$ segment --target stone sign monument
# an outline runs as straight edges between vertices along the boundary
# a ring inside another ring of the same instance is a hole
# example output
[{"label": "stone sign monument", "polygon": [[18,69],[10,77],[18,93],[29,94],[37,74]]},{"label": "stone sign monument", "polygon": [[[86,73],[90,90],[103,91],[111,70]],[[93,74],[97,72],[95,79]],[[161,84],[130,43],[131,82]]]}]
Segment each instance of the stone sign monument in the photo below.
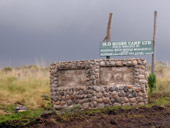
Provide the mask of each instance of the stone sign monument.
[{"label": "stone sign monument", "polygon": [[146,68],[146,60],[142,59],[124,59],[120,60],[108,59],[101,59],[99,60],[86,60],[82,61],[60,62],[51,64],[50,71],[50,75],[51,93],[52,103],[54,108],[59,109],[71,107],[78,105],[83,109],[93,109],[101,107],[109,106],[128,105],[143,105],[147,103],[147,91]]}]

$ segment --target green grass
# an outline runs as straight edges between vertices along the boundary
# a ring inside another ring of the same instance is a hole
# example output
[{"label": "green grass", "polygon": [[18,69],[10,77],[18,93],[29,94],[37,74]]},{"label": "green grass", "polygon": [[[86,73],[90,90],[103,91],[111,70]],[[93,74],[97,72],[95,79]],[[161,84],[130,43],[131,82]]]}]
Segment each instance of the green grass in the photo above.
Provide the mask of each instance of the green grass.
[{"label": "green grass", "polygon": [[37,118],[43,113],[43,109],[37,109],[35,110],[22,112],[16,113],[14,113],[10,115],[0,115],[0,126],[4,126],[3,125],[7,126],[16,127],[25,126],[32,122],[36,121]]},{"label": "green grass", "polygon": [[[5,123],[7,124],[19,126],[23,125],[24,126],[37,119],[43,112],[45,110],[51,109],[50,92],[49,73],[48,69],[40,66],[30,65],[32,66],[24,66],[17,68],[12,68],[8,67],[0,70],[0,125]],[[156,63],[156,69],[157,81],[156,88],[149,96],[149,104],[145,106],[137,106],[140,107],[151,107],[155,105],[164,106],[170,106],[170,69],[168,65],[161,62]],[[135,108],[131,106],[113,107],[108,107],[91,110],[80,111],[80,106],[76,106],[70,109],[65,109],[57,113],[59,121],[63,122],[67,121],[71,121],[74,117],[75,114],[77,117],[82,118],[87,115],[92,116],[98,114],[104,114],[116,111],[119,109],[127,110]],[[21,104],[27,107],[29,111],[25,112],[17,113],[15,111],[16,106]],[[148,65],[148,69],[150,68]]]}]

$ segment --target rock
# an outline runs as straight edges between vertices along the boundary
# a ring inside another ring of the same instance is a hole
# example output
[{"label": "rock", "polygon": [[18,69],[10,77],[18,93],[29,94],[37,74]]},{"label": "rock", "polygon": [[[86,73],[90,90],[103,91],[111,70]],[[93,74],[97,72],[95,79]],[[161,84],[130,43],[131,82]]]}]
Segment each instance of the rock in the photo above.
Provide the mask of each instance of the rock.
[{"label": "rock", "polygon": [[115,66],[115,62],[113,61],[112,60],[110,64],[112,65],[110,66]]},{"label": "rock", "polygon": [[141,97],[144,95],[142,94],[144,93],[140,92],[139,91],[138,96],[142,96]]},{"label": "rock", "polygon": [[143,98],[142,97],[138,97],[136,98],[137,102],[143,102]]},{"label": "rock", "polygon": [[60,104],[63,105],[67,103],[65,101],[61,101]]},{"label": "rock", "polygon": [[129,101],[132,103],[136,103],[136,98],[129,98]]},{"label": "rock", "polygon": [[128,92],[128,86],[126,86],[123,88],[124,92]]},{"label": "rock", "polygon": [[113,98],[117,98],[118,97],[118,93],[115,91],[113,92],[111,93],[113,94],[111,94]]},{"label": "rock", "polygon": [[121,104],[119,103],[114,103],[114,106],[121,106]]},{"label": "rock", "polygon": [[79,100],[78,103],[81,104],[82,104],[89,101],[88,99],[81,99],[83,100]]},{"label": "rock", "polygon": [[114,90],[113,87],[110,87],[109,90],[111,92],[115,91]]},{"label": "rock", "polygon": [[105,107],[105,104],[103,103],[99,103],[98,106],[99,108],[104,107]]},{"label": "rock", "polygon": [[101,61],[100,64],[100,66],[105,66],[105,62],[103,61]]},{"label": "rock", "polygon": [[114,119],[110,119],[110,124],[115,125],[117,125],[117,121]]},{"label": "rock", "polygon": [[147,82],[147,80],[139,80],[139,83],[142,84],[146,84]]},{"label": "rock", "polygon": [[142,102],[137,105],[141,105],[141,106],[146,104],[143,102]]},{"label": "rock", "polygon": [[121,104],[124,106],[130,106],[130,103],[123,103],[125,104]]},{"label": "rock", "polygon": [[137,91],[135,92],[140,92],[141,90],[140,86],[139,88],[138,86],[135,90]]},{"label": "rock", "polygon": [[119,90],[119,88],[117,87],[115,87],[115,91],[118,92]]},{"label": "rock", "polygon": [[130,104],[133,106],[137,106],[137,104],[135,103]]},{"label": "rock", "polygon": [[133,97],[136,97],[137,96],[136,92],[132,92]]},{"label": "rock", "polygon": [[98,98],[102,98],[103,94],[102,96],[102,93],[97,93],[96,96]]},{"label": "rock", "polygon": [[128,92],[132,92],[133,90],[132,89],[128,89]]},{"label": "rock", "polygon": [[57,100],[56,105],[60,105],[60,101],[58,101]]},{"label": "rock", "polygon": [[121,61],[116,61],[116,66],[122,66],[122,65]]},{"label": "rock", "polygon": [[144,79],[146,77],[143,75],[139,75],[138,78],[140,79]]},{"label": "rock", "polygon": [[94,104],[93,103],[89,103],[89,107],[92,108],[94,108]]},{"label": "rock", "polygon": [[115,102],[115,99],[113,98],[110,100],[112,104]]},{"label": "rock", "polygon": [[89,103],[83,103],[82,106],[84,109],[88,109],[89,105]]},{"label": "rock", "polygon": [[125,97],[124,98],[124,102],[127,103],[129,102],[129,99]]},{"label": "rock", "polygon": [[137,65],[137,61],[135,59],[133,62],[132,60],[132,65],[135,66]]},{"label": "rock", "polygon": [[108,99],[110,98],[103,98],[103,102],[106,104],[108,104],[110,100]]},{"label": "rock", "polygon": [[98,99],[97,100],[98,104],[99,103],[103,102],[103,100],[104,99],[100,98]]},{"label": "rock", "polygon": [[132,85],[128,85],[128,88],[131,89],[132,89]]},{"label": "rock", "polygon": [[125,95],[125,94],[122,90],[118,93],[119,97],[124,97]]},{"label": "rock", "polygon": [[16,112],[21,112],[28,111],[28,109],[23,105],[18,105],[16,108]]},{"label": "rock", "polygon": [[67,104],[68,106],[72,105],[72,100],[67,100]]}]

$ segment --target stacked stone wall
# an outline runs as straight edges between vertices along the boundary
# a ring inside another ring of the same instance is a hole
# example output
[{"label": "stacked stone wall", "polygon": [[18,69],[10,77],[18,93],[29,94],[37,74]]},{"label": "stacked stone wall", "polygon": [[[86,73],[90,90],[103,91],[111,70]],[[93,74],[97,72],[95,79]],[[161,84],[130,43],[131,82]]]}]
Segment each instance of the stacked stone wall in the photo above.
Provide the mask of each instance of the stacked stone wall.
[{"label": "stacked stone wall", "polygon": [[101,107],[110,106],[128,105],[126,106],[134,105],[132,106],[139,105],[143,105],[147,103],[147,91],[146,68],[146,59],[124,59],[120,60],[110,59],[106,60],[106,59],[98,60],[73,61],[69,62],[59,62],[51,64],[50,69],[50,75],[51,93],[52,103],[54,108],[59,109],[71,107],[78,105],[83,109],[93,109]]}]

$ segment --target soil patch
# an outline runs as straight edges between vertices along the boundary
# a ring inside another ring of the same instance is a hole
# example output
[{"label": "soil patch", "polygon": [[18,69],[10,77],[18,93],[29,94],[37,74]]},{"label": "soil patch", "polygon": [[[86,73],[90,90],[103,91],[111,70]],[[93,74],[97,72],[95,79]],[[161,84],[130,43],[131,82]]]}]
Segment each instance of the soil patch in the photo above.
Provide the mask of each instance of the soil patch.
[{"label": "soil patch", "polygon": [[28,126],[26,127],[35,128],[170,128],[170,109],[157,106],[154,106],[150,108],[143,107],[141,108],[136,108],[127,110],[119,108],[120,109],[114,110],[109,110],[103,113],[87,114],[76,114],[76,113],[69,116],[69,120],[65,121],[61,120],[61,118],[56,114],[50,114],[42,115],[42,117],[38,119]]}]

